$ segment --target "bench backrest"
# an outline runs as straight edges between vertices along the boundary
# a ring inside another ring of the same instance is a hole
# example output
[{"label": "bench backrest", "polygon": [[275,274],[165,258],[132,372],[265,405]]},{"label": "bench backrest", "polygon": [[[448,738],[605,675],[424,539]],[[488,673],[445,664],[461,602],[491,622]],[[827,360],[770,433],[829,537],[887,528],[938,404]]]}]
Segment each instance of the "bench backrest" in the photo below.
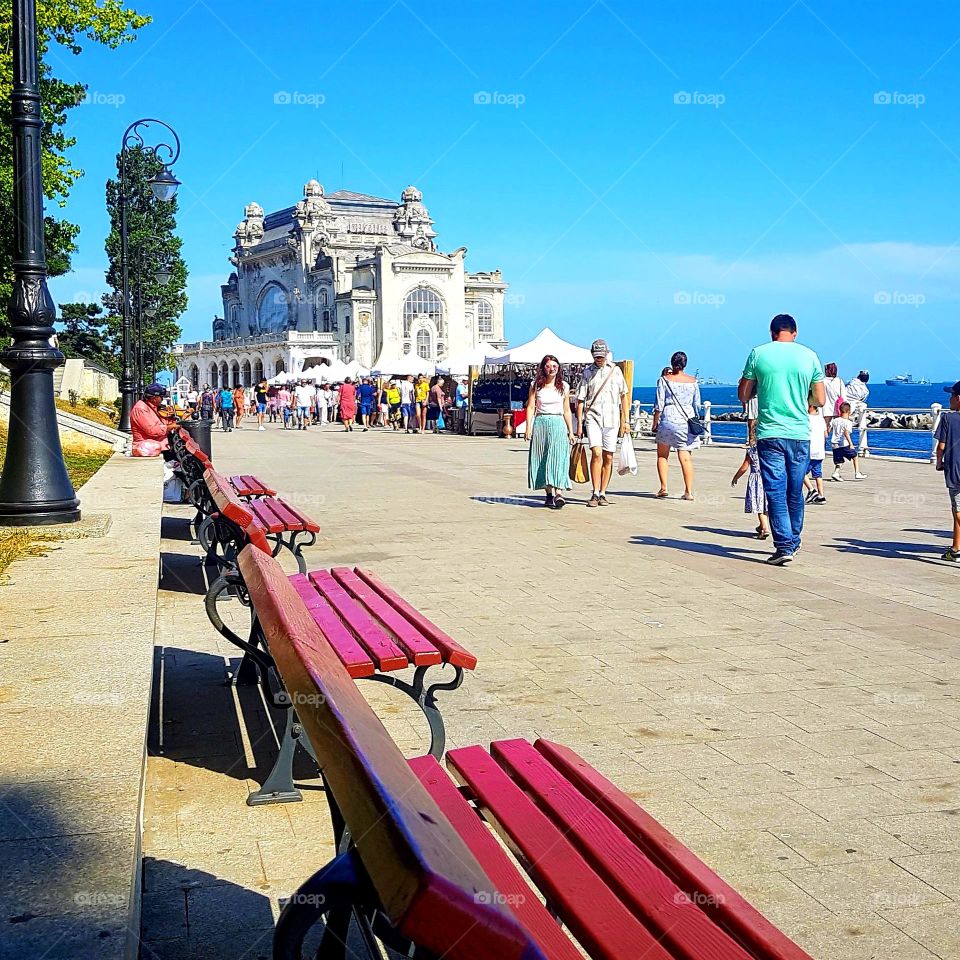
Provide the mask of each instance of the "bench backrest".
[{"label": "bench backrest", "polygon": [[203,478],[211,498],[219,513],[244,533],[252,545],[269,555],[272,551],[272,547],[266,535],[267,531],[246,504],[241,501],[229,482],[228,478],[219,473],[211,466],[204,471]]},{"label": "bench backrest", "polygon": [[544,960],[538,947],[501,904],[502,900],[472,853],[427,792],[341,662],[276,560],[248,547],[239,554],[239,566],[274,662],[315,750],[328,787],[341,812],[387,918],[405,936],[435,955],[456,960]]}]

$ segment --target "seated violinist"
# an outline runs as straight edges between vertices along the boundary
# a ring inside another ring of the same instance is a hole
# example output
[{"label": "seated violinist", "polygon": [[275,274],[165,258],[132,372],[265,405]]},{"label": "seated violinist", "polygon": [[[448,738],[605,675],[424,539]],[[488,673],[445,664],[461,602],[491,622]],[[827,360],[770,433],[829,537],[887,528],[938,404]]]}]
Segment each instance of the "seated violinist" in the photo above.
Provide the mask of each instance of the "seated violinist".
[{"label": "seated violinist", "polygon": [[143,398],[135,403],[130,414],[130,422],[133,441],[132,448],[132,457],[158,457],[168,448],[168,434],[179,426],[176,419],[161,414],[160,409],[166,394],[165,387],[155,382],[145,389]]}]

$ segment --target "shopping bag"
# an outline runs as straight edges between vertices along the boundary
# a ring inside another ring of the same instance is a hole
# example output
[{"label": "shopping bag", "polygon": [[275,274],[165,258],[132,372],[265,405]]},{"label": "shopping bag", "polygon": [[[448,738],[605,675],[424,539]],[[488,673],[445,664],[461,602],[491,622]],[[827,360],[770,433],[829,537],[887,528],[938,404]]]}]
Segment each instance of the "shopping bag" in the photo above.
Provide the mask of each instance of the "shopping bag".
[{"label": "shopping bag", "polygon": [[588,482],[590,478],[589,471],[589,462],[586,444],[582,442],[575,442],[571,448],[569,468],[569,476],[570,480],[576,483],[584,483]]},{"label": "shopping bag", "polygon": [[619,475],[623,476],[629,473],[636,476],[638,469],[636,455],[631,435],[627,434],[621,439],[620,454],[620,464],[618,470]]},{"label": "shopping bag", "polygon": [[438,416],[436,421],[436,425],[438,430],[445,430],[445,423],[442,412]]}]

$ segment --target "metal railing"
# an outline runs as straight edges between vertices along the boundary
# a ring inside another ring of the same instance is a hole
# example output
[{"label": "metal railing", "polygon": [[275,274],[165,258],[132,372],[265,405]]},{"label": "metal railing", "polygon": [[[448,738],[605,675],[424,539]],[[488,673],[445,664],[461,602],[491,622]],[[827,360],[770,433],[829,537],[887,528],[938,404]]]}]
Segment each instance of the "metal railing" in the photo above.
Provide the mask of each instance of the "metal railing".
[{"label": "metal railing", "polygon": [[[935,463],[937,441],[935,435],[942,411],[941,403],[932,403],[929,408],[888,408],[873,412],[908,415],[931,415],[931,428],[881,427],[869,423],[870,409],[863,403],[851,415],[857,435],[857,451],[859,456],[868,457],[872,455],[869,439],[872,431],[880,431],[884,434],[919,433],[927,434],[930,438],[929,463]],[[739,404],[715,404],[710,401],[703,401],[701,409],[705,432],[701,439],[703,445],[741,445],[744,441],[738,438],[714,436],[715,423],[746,423],[745,416],[723,421],[715,419],[717,410],[743,413],[743,406]],[[639,424],[641,411],[653,411],[654,404],[634,400],[631,407],[630,422],[632,435],[637,436],[652,432]],[[918,447],[891,447],[885,445],[876,449],[886,455],[906,454],[917,460]]]}]

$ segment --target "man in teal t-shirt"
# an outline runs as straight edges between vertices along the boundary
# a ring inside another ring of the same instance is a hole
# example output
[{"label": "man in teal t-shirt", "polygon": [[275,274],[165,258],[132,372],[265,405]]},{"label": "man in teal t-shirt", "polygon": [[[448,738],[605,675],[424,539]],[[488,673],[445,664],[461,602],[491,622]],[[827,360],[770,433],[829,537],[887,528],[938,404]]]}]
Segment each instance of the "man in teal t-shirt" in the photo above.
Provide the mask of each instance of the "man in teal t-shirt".
[{"label": "man in teal t-shirt", "polygon": [[747,359],[739,385],[739,398],[744,404],[756,395],[758,402],[756,429],[757,448],[776,552],[766,562],[779,566],[791,561],[800,547],[804,513],[803,479],[809,467],[810,433],[808,406],[811,397],[817,407],[825,403],[822,366],[816,353],[796,342],[797,326],[793,317],[782,313],[774,317],[770,326],[772,342],[754,348]]}]

